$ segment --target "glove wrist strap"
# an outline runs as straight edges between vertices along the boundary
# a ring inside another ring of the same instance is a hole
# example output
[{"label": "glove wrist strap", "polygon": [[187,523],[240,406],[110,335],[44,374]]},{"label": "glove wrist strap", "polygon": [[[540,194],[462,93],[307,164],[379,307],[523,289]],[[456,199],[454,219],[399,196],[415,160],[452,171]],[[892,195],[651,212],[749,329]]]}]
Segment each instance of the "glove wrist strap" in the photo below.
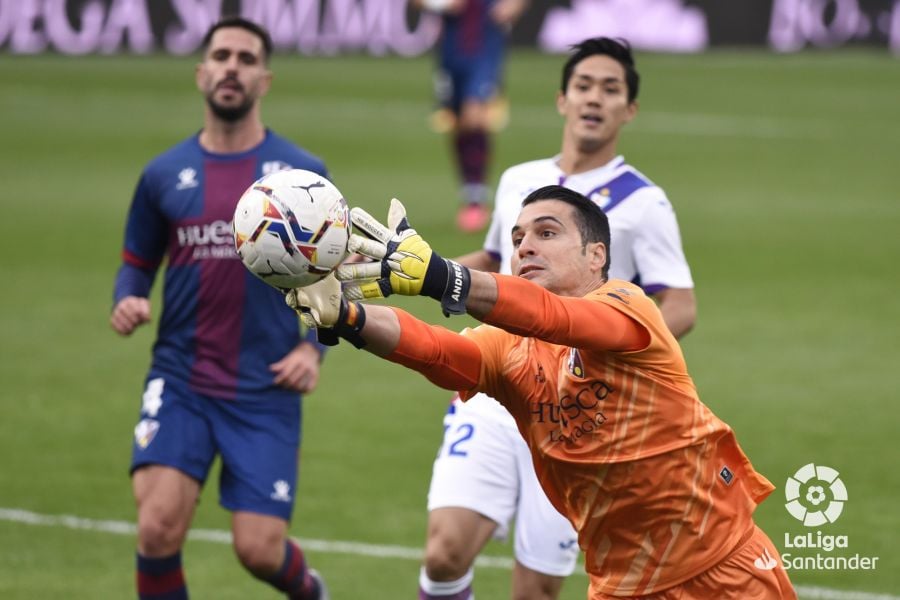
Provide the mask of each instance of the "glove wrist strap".
[{"label": "glove wrist strap", "polygon": [[423,282],[422,295],[426,295],[440,302],[444,316],[466,314],[466,303],[471,284],[471,278],[469,269],[453,261],[441,258],[437,253],[433,253]]},{"label": "glove wrist strap", "polygon": [[358,302],[350,302],[342,298],[341,309],[341,315],[338,321],[338,325],[335,329],[337,335],[347,340],[358,349],[365,347],[366,343],[361,334],[363,328],[366,320],[366,314],[362,304]]},{"label": "glove wrist strap", "polygon": [[350,303],[342,297],[338,320],[332,328],[317,328],[318,341],[324,345],[331,346],[337,345],[340,337],[345,339],[359,349],[365,347],[366,343],[361,334],[366,320],[366,314],[362,304],[355,302]]},{"label": "glove wrist strap", "polygon": [[461,315],[466,314],[466,302],[468,297],[471,284],[471,277],[469,269],[453,261],[447,260],[448,272],[447,284],[441,299],[442,310],[445,317],[452,315]]}]

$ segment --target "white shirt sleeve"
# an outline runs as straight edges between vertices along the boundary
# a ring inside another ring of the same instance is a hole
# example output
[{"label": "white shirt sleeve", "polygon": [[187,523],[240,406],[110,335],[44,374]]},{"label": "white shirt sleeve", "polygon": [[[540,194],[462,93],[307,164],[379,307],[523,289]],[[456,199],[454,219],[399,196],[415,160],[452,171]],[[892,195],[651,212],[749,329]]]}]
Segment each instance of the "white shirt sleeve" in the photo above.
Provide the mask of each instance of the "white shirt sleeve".
[{"label": "white shirt sleeve", "polygon": [[633,257],[642,287],[650,293],[663,288],[694,288],[694,282],[683,250],[680,233],[674,209],[662,189],[657,187],[647,187],[634,193],[643,195],[644,212],[640,221],[640,227],[634,228]]}]

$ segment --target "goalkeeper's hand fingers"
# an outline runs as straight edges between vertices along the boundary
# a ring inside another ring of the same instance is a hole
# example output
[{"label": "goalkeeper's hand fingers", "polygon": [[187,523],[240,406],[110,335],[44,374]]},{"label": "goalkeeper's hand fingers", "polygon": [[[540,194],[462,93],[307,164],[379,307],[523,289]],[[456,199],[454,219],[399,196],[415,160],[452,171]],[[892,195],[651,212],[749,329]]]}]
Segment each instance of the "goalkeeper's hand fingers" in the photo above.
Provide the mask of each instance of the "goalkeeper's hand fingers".
[{"label": "goalkeeper's hand fingers", "polygon": [[299,288],[295,289],[290,289],[285,291],[285,301],[288,306],[295,311],[305,327],[310,328],[318,328],[314,318],[310,313],[310,309],[306,306],[304,306],[298,296],[298,292]]},{"label": "goalkeeper's hand fingers", "polygon": [[342,282],[342,288],[345,298],[352,301],[386,297],[392,294],[390,279],[390,271],[382,261],[375,262],[342,264],[335,271],[336,278]]},{"label": "goalkeeper's hand fingers", "polygon": [[382,276],[382,262],[377,261],[375,262],[347,263],[339,265],[335,271],[335,275],[338,280],[344,282],[350,282],[376,279]]},{"label": "goalkeeper's hand fingers", "polygon": [[389,209],[387,227],[362,208],[357,207],[351,208],[350,217],[353,225],[364,232],[369,238],[379,241],[386,245],[390,242],[393,236],[409,228],[404,205],[397,198],[392,198]]},{"label": "goalkeeper's hand fingers", "polygon": [[344,282],[343,290],[346,298],[353,300],[387,297],[393,293],[404,295],[425,295],[441,301],[445,314],[463,314],[470,283],[468,270],[439,256],[430,246],[409,224],[403,204],[396,199],[392,199],[388,215],[388,227],[383,225],[362,209],[354,208],[350,214],[355,230],[364,232],[368,237],[352,235],[349,246],[350,250],[376,259],[375,263],[342,265],[338,270],[337,277]]},{"label": "goalkeeper's hand fingers", "polygon": [[371,239],[376,240],[386,245],[394,234],[395,232],[384,225],[378,220],[363,209],[359,207],[353,207],[350,212],[350,218],[355,230],[361,231]]},{"label": "goalkeeper's hand fingers", "polygon": [[396,198],[392,198],[389,209],[388,216],[388,229],[396,233],[400,233],[410,227],[407,219],[405,206]]},{"label": "goalkeeper's hand fingers", "polygon": [[350,218],[356,230],[361,231],[366,235],[352,234],[348,244],[349,251],[364,255],[378,260],[383,259],[389,250],[393,251],[398,243],[404,238],[415,233],[411,232],[404,236],[399,235],[410,229],[404,205],[398,199],[392,198],[388,214],[388,226],[384,225],[366,211],[358,207],[351,209]]},{"label": "goalkeeper's hand fingers", "polygon": [[353,233],[347,246],[350,252],[373,258],[375,262],[342,264],[335,272],[337,279],[344,282],[344,295],[351,300],[355,300],[386,297],[395,291],[408,292],[409,290],[394,290],[397,277],[408,280],[409,276],[403,271],[401,263],[406,253],[399,254],[395,252],[404,240],[417,234],[409,228],[404,205],[398,199],[392,199],[388,213],[388,223],[387,227],[363,209],[356,207],[351,210],[351,219],[355,230],[364,234]]},{"label": "goalkeeper's hand fingers", "polygon": [[322,327],[327,328],[333,327],[339,319],[341,306],[341,284],[332,273],[327,277],[309,286],[289,290],[285,296],[286,303],[299,314],[301,320],[307,327],[316,328]]},{"label": "goalkeeper's hand fingers", "polygon": [[348,243],[348,248],[349,252],[354,253],[377,260],[381,260],[387,254],[387,245],[378,240],[373,239],[353,233],[350,237]]}]

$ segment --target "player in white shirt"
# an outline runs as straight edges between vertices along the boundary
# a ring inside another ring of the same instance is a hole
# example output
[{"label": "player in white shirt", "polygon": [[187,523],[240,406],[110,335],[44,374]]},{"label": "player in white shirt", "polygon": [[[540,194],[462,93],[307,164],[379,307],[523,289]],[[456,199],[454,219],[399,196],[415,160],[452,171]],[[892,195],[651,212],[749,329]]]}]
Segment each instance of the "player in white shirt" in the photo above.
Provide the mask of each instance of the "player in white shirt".
[{"label": "player in white shirt", "polygon": [[[491,226],[482,249],[457,259],[461,264],[478,269],[509,273],[512,248],[510,232],[521,209],[521,202],[531,191],[549,184],[562,184],[596,201],[608,215],[611,229],[610,277],[634,281],[657,299],[667,324],[677,337],[691,329],[697,313],[691,274],[684,255],[675,214],[665,193],[616,153],[620,129],[636,116],[639,79],[628,44],[607,38],[593,38],[576,45],[565,64],[556,108],[565,121],[560,155],[517,165],[506,170],[499,181]],[[429,521],[424,565],[420,573],[419,600],[469,600],[473,595],[474,561],[490,538],[506,538],[511,520],[515,517],[514,551],[516,560],[510,596],[516,600],[552,600],[558,597],[565,577],[574,572],[578,549],[573,526],[550,505],[535,476],[528,448],[518,431],[514,420],[498,402],[480,393],[465,403],[455,400],[445,418],[445,437],[434,466],[428,499]]]}]

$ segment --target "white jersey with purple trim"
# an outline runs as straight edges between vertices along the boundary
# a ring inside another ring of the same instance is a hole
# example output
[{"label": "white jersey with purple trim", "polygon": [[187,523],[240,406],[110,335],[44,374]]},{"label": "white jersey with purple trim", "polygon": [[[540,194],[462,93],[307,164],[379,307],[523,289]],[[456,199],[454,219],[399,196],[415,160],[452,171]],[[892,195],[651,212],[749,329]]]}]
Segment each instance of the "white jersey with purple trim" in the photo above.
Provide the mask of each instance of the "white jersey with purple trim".
[{"label": "white jersey with purple trim", "polygon": [[663,190],[618,156],[605,165],[589,171],[568,176],[559,169],[557,157],[518,164],[505,171],[498,185],[492,222],[483,248],[499,260],[501,273],[510,273],[509,261],[513,251],[510,233],[521,209],[521,201],[531,192],[546,185],[559,184],[583,194],[598,204],[608,216],[611,230],[610,267],[609,277],[635,282],[651,294],[666,288],[693,288],[693,280],[683,252],[679,230],[673,208]]}]

